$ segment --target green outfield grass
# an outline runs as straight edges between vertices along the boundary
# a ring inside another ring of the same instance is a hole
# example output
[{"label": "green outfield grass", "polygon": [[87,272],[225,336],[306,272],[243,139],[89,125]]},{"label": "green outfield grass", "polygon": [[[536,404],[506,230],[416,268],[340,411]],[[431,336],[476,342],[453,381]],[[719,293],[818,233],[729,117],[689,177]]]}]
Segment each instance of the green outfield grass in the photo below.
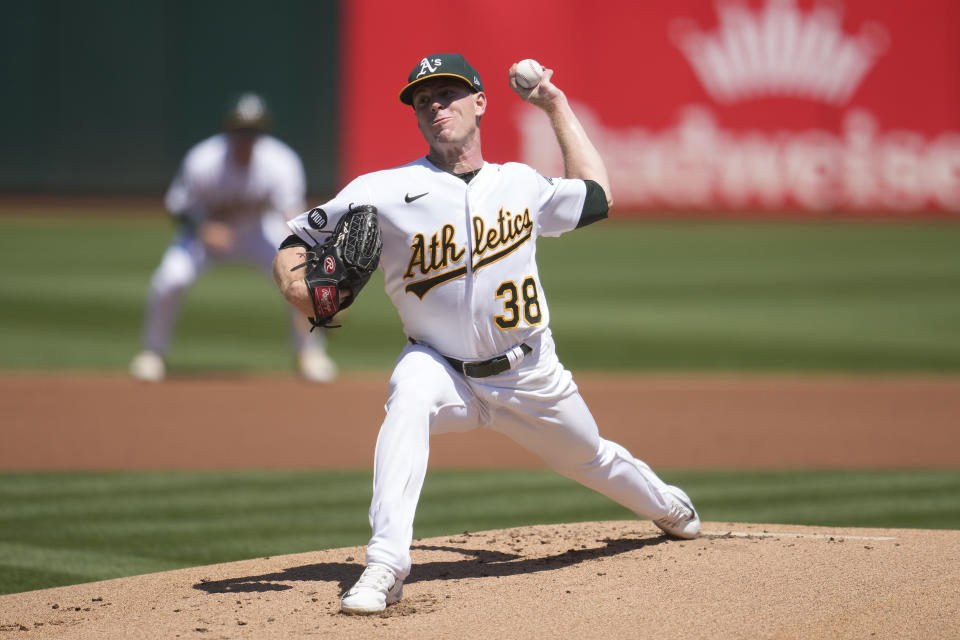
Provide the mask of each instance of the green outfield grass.
[{"label": "green outfield grass", "polygon": [[[337,547],[365,545],[369,532],[366,516],[372,481],[368,472],[129,473],[0,473],[0,594],[214,563]],[[861,472],[697,472],[664,472],[663,478],[686,488],[695,499],[704,520],[718,521],[910,528],[960,528],[960,471]],[[631,513],[603,497],[549,471],[437,471],[429,473],[418,513],[415,536],[424,537],[544,523],[632,519]]]},{"label": "green outfield grass", "polygon": [[[541,272],[561,357],[573,370],[709,370],[837,372],[960,372],[960,225],[947,223],[737,222],[605,222],[538,244]],[[149,278],[173,232],[159,210],[156,215],[104,218],[0,215],[0,369],[124,369],[137,348],[144,298]],[[292,365],[285,333],[284,306],[270,281],[251,268],[235,265],[210,271],[189,294],[169,362],[172,371],[285,371]],[[405,338],[377,274],[343,319],[345,327],[331,332],[331,350],[344,370],[389,369]]]}]

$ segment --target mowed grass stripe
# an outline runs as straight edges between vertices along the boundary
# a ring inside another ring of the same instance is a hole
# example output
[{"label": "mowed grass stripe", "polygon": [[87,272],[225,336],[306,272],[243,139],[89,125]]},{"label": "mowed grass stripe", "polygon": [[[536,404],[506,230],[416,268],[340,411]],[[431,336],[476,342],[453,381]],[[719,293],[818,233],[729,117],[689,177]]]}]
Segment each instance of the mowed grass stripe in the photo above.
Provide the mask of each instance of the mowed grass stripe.
[{"label": "mowed grass stripe", "polygon": [[[232,472],[227,474],[73,474],[69,473],[27,474],[12,479],[0,489],[0,517],[11,523],[83,516],[102,523],[113,519],[124,522],[161,513],[171,528],[178,521],[202,521],[205,515],[220,520],[236,518],[251,522],[272,518],[271,514],[323,509],[336,513],[342,506],[368,500],[371,492],[369,472],[310,474],[312,473],[282,474],[278,479],[269,475]],[[116,479],[117,487],[110,486],[111,479]]]},{"label": "mowed grass stripe", "polygon": [[[105,472],[31,472],[0,474],[6,480],[0,488],[0,499],[7,501],[19,499],[29,501],[39,496],[68,499],[73,498],[95,499],[99,495],[109,499],[120,497],[147,498],[154,496],[174,496],[179,501],[189,497],[210,494],[220,500],[224,494],[258,492],[266,498],[279,498],[278,492],[294,493],[298,492],[309,493],[318,489],[310,483],[331,482],[344,489],[364,487],[368,492],[372,477],[369,471],[278,471],[163,472],[151,471],[123,473]],[[185,490],[190,490],[190,496],[183,496]]]},{"label": "mowed grass stripe", "polygon": [[39,545],[23,543],[0,542],[0,550],[1,566],[23,570],[55,571],[55,573],[71,576],[86,581],[90,581],[117,576],[132,575],[180,568],[181,564],[173,561],[167,562],[154,556],[142,557],[111,551],[75,549],[60,549]]}]

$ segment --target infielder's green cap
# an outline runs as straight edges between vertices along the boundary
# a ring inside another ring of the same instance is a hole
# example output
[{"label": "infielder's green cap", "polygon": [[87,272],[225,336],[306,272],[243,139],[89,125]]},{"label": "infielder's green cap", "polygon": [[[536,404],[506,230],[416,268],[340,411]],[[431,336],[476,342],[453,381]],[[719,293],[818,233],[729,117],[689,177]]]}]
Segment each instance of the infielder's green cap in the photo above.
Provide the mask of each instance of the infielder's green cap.
[{"label": "infielder's green cap", "polygon": [[401,90],[399,97],[401,102],[408,105],[412,105],[412,94],[419,83],[431,78],[440,77],[453,77],[465,82],[473,92],[484,91],[479,74],[467,61],[462,55],[453,53],[438,53],[423,58],[408,75],[408,84]]}]

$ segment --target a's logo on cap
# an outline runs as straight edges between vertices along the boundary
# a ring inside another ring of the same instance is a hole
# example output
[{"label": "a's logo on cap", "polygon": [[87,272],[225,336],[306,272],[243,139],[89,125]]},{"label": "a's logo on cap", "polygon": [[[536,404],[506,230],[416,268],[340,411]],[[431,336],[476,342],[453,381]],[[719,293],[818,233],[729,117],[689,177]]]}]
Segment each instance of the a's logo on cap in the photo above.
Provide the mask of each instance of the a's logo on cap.
[{"label": "a's logo on cap", "polygon": [[322,208],[317,207],[311,210],[308,215],[308,222],[311,227],[318,230],[324,228],[328,221],[327,215]]},{"label": "a's logo on cap", "polygon": [[442,64],[442,60],[439,58],[435,58],[432,65],[428,58],[424,58],[420,63],[421,67],[419,72],[416,77],[419,78],[426,74],[430,74],[435,73]]}]

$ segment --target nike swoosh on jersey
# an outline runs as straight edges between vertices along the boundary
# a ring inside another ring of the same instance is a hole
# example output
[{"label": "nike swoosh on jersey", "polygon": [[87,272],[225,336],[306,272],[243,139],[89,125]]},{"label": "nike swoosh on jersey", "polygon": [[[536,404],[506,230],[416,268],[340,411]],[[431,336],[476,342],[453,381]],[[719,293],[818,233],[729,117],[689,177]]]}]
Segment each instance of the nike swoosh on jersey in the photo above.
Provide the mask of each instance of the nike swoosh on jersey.
[{"label": "nike swoosh on jersey", "polygon": [[409,204],[414,201],[427,195],[430,192],[424,192],[424,193],[413,196],[407,193],[404,198],[405,202]]}]

